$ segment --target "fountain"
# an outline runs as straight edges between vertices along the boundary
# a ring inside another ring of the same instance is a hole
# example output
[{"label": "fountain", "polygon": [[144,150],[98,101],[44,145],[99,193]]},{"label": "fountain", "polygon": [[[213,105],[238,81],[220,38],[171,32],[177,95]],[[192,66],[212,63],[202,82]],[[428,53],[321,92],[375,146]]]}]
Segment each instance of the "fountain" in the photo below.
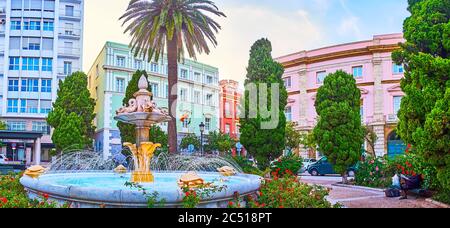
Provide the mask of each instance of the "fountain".
[{"label": "fountain", "polygon": [[50,199],[62,204],[70,202],[73,207],[146,207],[148,198],[137,189],[130,188],[126,183],[135,183],[144,188],[149,192],[158,193],[158,200],[165,201],[165,207],[181,207],[184,194],[184,188],[196,188],[200,186],[213,186],[220,187],[220,191],[212,193],[200,203],[199,207],[213,208],[218,207],[226,207],[228,202],[234,198],[236,191],[242,196],[255,194],[261,183],[261,177],[243,174],[240,168],[233,161],[218,157],[199,157],[193,156],[160,154],[154,158],[154,154],[160,144],[148,141],[151,126],[157,124],[170,121],[171,117],[165,109],[158,108],[155,102],[151,100],[152,93],[148,91],[148,81],[143,75],[139,81],[139,91],[134,94],[135,98],[130,100],[128,106],[119,109],[115,118],[117,121],[136,125],[136,143],[124,143],[124,147],[130,150],[133,163],[126,167],[122,164],[117,164],[112,160],[105,160],[95,153],[87,151],[69,153],[65,153],[53,161],[49,168],[45,170],[41,167],[31,167],[20,180],[31,198],[37,198],[42,193],[48,194]]}]

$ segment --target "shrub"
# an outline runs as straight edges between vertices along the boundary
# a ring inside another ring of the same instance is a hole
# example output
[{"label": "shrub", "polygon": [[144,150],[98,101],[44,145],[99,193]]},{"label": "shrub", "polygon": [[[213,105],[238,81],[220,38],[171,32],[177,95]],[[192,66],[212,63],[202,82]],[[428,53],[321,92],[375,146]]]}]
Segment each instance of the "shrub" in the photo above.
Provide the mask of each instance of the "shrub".
[{"label": "shrub", "polygon": [[[49,195],[45,193],[41,193],[39,199],[30,200],[27,196],[26,192],[23,187],[20,183],[19,180],[21,176],[20,174],[9,174],[11,175],[0,176],[0,208],[55,208],[59,206],[56,203],[48,200]],[[62,207],[67,207],[71,206],[67,204]]]},{"label": "shrub", "polygon": [[393,176],[386,175],[386,168],[387,166],[386,161],[380,158],[372,158],[368,157],[365,162],[360,162],[359,165],[358,171],[356,172],[355,181],[357,185],[368,187],[384,188],[390,186],[392,181],[391,177]]},{"label": "shrub", "polygon": [[269,172],[265,171],[262,171],[253,165],[253,162],[244,157],[238,156],[234,157],[233,156],[233,160],[242,168],[243,172],[247,174],[251,174],[261,176],[266,176],[264,175]]},{"label": "shrub", "polygon": [[294,155],[290,155],[288,156],[284,156],[273,163],[273,164],[271,168],[272,173],[276,173],[279,175],[283,175],[288,172],[289,173],[298,173],[298,172],[302,166],[303,160],[298,156]]},{"label": "shrub", "polygon": [[281,178],[276,177],[272,180],[266,180],[263,184],[256,198],[247,197],[247,207],[252,208],[326,208],[339,207],[339,205],[333,205],[325,199],[329,193],[328,189],[318,186],[312,186],[302,183],[294,175],[286,175]]}]

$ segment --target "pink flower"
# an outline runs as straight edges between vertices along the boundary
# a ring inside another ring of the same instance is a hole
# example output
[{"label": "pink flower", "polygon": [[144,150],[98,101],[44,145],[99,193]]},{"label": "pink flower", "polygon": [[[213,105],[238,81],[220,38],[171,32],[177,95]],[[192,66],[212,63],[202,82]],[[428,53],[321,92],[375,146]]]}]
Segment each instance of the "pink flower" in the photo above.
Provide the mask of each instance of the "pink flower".
[{"label": "pink flower", "polygon": [[377,165],[376,169],[377,173],[379,171],[379,167]]}]

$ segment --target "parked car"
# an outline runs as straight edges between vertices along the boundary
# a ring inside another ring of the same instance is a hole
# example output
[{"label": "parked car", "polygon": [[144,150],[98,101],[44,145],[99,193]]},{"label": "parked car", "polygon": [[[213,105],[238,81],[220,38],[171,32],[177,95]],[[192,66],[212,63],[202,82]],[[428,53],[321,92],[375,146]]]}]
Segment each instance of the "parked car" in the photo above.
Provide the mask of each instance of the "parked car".
[{"label": "parked car", "polygon": [[9,159],[5,156],[7,155],[1,154],[0,154],[0,164],[7,164],[8,160]]},{"label": "parked car", "polygon": [[[307,170],[310,175],[314,176],[318,176],[333,175],[337,174],[333,167],[328,161],[328,160],[325,156],[318,161],[310,165]],[[357,165],[350,167],[347,171],[348,176],[353,177],[355,176],[355,173],[357,169]]]},{"label": "parked car", "polygon": [[299,172],[302,173],[306,172],[312,164],[316,163],[318,161],[315,159],[306,158],[302,160],[304,161],[303,162],[302,167]]}]

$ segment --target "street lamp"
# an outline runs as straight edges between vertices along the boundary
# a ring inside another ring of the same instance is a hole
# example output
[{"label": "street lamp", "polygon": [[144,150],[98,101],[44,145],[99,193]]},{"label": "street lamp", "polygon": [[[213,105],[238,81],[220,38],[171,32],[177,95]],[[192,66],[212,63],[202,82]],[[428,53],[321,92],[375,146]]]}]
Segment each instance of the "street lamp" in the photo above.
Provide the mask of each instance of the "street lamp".
[{"label": "street lamp", "polygon": [[201,141],[200,139],[201,143],[201,155],[203,155],[203,134],[205,130],[205,125],[202,121],[201,124],[199,126],[200,131],[201,135]]}]

